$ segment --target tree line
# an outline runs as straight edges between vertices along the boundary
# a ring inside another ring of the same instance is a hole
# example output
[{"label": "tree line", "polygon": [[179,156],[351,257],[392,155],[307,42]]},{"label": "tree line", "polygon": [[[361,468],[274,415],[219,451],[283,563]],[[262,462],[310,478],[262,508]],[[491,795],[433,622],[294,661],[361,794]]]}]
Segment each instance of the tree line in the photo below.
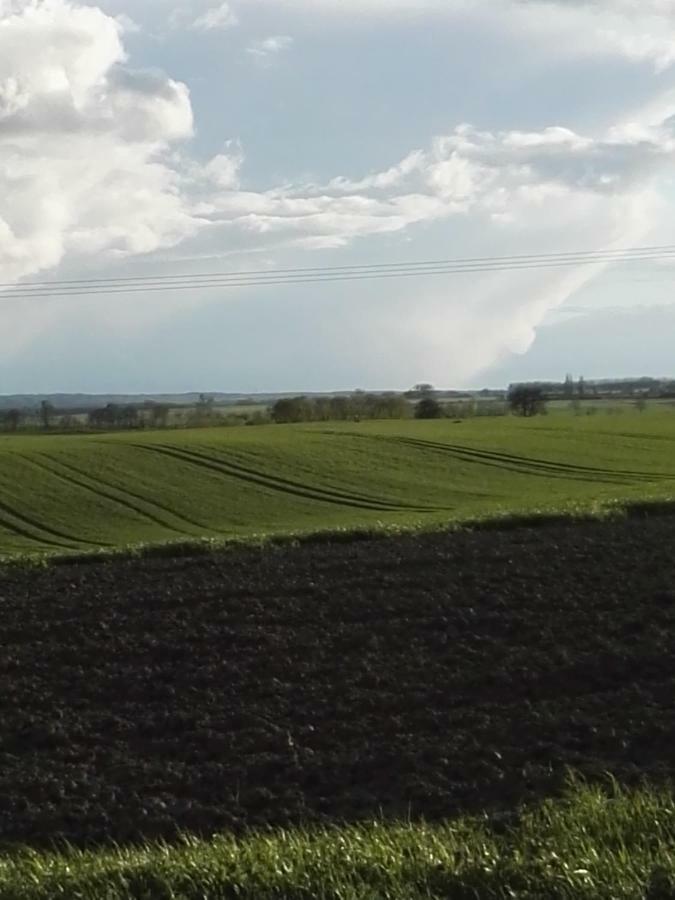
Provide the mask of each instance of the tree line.
[{"label": "tree line", "polygon": [[226,425],[257,424],[271,421],[264,410],[247,413],[236,411],[234,407],[217,407],[212,398],[202,394],[196,405],[182,408],[165,403],[146,401],[141,404],[123,404],[110,402],[98,408],[66,412],[58,410],[49,400],[43,400],[37,408],[28,409],[12,408],[0,412],[0,429],[10,433],[21,430],[66,431],[83,431],[149,429],[159,429],[173,427],[200,427]]},{"label": "tree line", "polygon": [[421,385],[410,391],[400,394],[392,392],[382,393],[372,393],[357,391],[349,395],[329,397],[308,397],[304,395],[279,399],[271,406],[270,415],[272,421],[279,424],[330,421],[357,421],[369,419],[403,419],[413,417],[420,419],[448,418],[459,419],[482,415],[497,416],[507,413],[506,403],[499,400],[478,400],[472,399],[450,402],[442,402],[431,385]]},{"label": "tree line", "polygon": [[168,404],[148,402],[139,405],[111,403],[79,414],[61,413],[47,400],[43,400],[37,410],[10,409],[0,413],[0,429],[13,432],[23,429],[50,431],[92,431],[105,430],[160,429],[171,427],[207,427],[231,425],[286,424],[306,422],[348,421],[416,418],[421,419],[449,418],[455,420],[479,416],[501,416],[510,411],[516,415],[530,416],[545,412],[546,398],[542,388],[536,385],[513,385],[505,399],[482,399],[442,400],[431,385],[422,384],[404,393],[355,391],[350,394],[331,396],[299,396],[279,398],[270,407],[247,412],[235,411],[236,407],[217,407],[211,397],[202,394],[197,404],[187,409],[177,409]]},{"label": "tree line", "polygon": [[399,394],[391,393],[380,394],[357,391],[350,395],[327,397],[308,397],[304,395],[279,399],[271,406],[270,415],[273,422],[280,424],[316,421],[343,421],[365,419],[399,419],[409,415],[409,404],[405,397]]}]

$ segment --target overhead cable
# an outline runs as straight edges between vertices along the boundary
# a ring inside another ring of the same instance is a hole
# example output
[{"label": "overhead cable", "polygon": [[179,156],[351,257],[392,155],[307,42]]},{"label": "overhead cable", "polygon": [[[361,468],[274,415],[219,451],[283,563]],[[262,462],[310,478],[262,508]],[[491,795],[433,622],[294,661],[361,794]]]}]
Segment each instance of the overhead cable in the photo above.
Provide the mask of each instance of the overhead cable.
[{"label": "overhead cable", "polygon": [[0,283],[0,299],[22,299],[178,291],[223,288],[255,287],[312,284],[360,280],[387,279],[515,271],[675,259],[675,244],[631,248],[501,256],[470,257],[439,260],[295,268],[175,274],[26,282],[18,284]]}]

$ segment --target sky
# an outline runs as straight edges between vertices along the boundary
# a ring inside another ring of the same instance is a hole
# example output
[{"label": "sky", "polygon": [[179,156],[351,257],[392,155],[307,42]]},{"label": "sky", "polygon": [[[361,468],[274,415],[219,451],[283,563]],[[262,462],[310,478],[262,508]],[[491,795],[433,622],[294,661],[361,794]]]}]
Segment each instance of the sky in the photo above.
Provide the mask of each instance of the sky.
[{"label": "sky", "polygon": [[[675,244],[675,0],[197,0],[0,0],[0,283],[26,282],[385,263]],[[444,388],[496,386],[531,378],[675,375],[674,262],[656,261],[417,278],[76,297],[0,299],[0,393],[229,391],[236,392],[406,388],[422,380]]]}]

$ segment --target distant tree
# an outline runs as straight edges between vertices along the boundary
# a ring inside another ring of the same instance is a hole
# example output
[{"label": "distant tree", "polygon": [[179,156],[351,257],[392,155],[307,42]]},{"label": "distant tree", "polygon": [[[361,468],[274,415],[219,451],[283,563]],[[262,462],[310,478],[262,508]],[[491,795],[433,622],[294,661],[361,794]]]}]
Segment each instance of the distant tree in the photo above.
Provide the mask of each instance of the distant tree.
[{"label": "distant tree", "polygon": [[367,416],[367,392],[362,389],[355,389],[350,398],[350,417],[355,421],[359,421]]},{"label": "distant tree", "polygon": [[149,408],[149,423],[152,428],[163,428],[167,426],[170,412],[170,408],[168,405],[164,404],[153,403]]},{"label": "distant tree", "polygon": [[131,427],[136,424],[138,417],[138,411],[136,407],[132,405],[122,407],[118,404],[113,403],[109,403],[104,407],[91,410],[88,415],[88,421],[91,426],[99,428]]},{"label": "distant tree", "polygon": [[55,411],[55,409],[49,400],[42,400],[40,406],[40,419],[43,429],[48,430],[51,426]]},{"label": "distant tree", "polygon": [[410,408],[409,404],[401,394],[391,393],[376,395],[374,410],[373,411],[376,418],[399,419],[410,417]]},{"label": "distant tree", "polygon": [[329,399],[330,417],[333,420],[343,421],[350,418],[352,414],[350,398],[343,396],[334,396]]},{"label": "distant tree", "polygon": [[582,400],[585,396],[586,390],[585,380],[583,376],[580,375],[577,388],[578,397]]},{"label": "distant tree", "polygon": [[208,419],[212,417],[214,413],[214,398],[203,393],[200,393],[196,408],[199,419]]},{"label": "distant tree", "polygon": [[348,396],[318,397],[309,398],[304,396],[281,398],[272,405],[270,412],[271,419],[278,423],[288,423],[310,421],[339,421],[369,419],[397,419],[410,417],[411,411],[410,406],[403,395],[394,392],[378,393],[370,393],[363,391],[357,391]]},{"label": "distant tree", "polygon": [[316,421],[327,421],[331,419],[330,402],[330,398],[326,397],[316,397],[312,403],[312,419]]},{"label": "distant tree", "polygon": [[565,378],[563,389],[563,393],[565,397],[572,398],[574,394],[574,383],[573,376],[568,373]]},{"label": "distant tree", "polygon": [[510,386],[508,393],[508,403],[511,410],[514,414],[526,417],[530,417],[535,415],[544,413],[546,409],[545,395],[542,388],[536,385],[521,384]]},{"label": "distant tree", "polygon": [[138,408],[131,403],[119,408],[115,423],[118,427],[127,428],[134,428],[138,426],[140,418]]},{"label": "distant tree", "polygon": [[311,402],[305,397],[301,396],[292,398],[281,398],[274,403],[271,410],[271,417],[275,423],[281,424],[288,423],[294,423],[311,420],[313,411]]},{"label": "distant tree", "polygon": [[11,408],[4,414],[3,423],[9,431],[16,432],[20,425],[23,415],[22,410],[15,408]]},{"label": "distant tree", "polygon": [[89,411],[87,417],[88,423],[91,427],[100,428],[109,427],[111,423],[110,420],[111,418],[108,406],[103,408],[96,408]]},{"label": "distant tree", "polygon": [[436,393],[432,384],[421,382],[416,384],[410,389],[404,393],[404,397],[411,399],[420,399],[428,396],[432,396]]},{"label": "distant tree", "polygon": [[216,417],[215,402],[214,398],[204,393],[201,393],[197,402],[191,413],[188,417],[188,424],[197,426],[213,424]]},{"label": "distant tree", "polygon": [[440,403],[432,397],[428,396],[419,400],[415,406],[415,418],[420,419],[436,419],[443,417],[443,409]]},{"label": "distant tree", "polygon": [[644,412],[647,407],[647,402],[646,397],[642,396],[635,399],[635,407],[637,411],[641,413]]}]

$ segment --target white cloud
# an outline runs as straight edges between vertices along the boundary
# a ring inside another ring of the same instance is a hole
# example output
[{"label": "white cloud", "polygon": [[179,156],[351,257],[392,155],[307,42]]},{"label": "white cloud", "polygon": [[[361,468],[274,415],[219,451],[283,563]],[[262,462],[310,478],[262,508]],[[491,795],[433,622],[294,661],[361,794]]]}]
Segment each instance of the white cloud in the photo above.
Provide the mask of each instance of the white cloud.
[{"label": "white cloud", "polygon": [[617,55],[635,62],[650,62],[658,69],[667,68],[675,62],[675,7],[671,0],[237,0],[242,6],[262,8],[264,14],[282,9],[289,13],[299,14],[307,24],[322,27],[321,14],[348,21],[350,27],[371,24],[374,18],[397,18],[416,19],[434,17],[440,20],[473,22],[480,28],[491,28],[518,38],[536,38],[547,53],[553,57]]},{"label": "white cloud", "polygon": [[539,7],[536,24],[537,31],[551,33],[553,29],[557,30],[559,39],[570,40],[570,49],[574,48],[581,54],[609,53],[624,57],[632,62],[650,62],[658,70],[666,69],[675,62],[675,9],[672,4],[663,4],[653,0],[635,4],[629,0],[597,0],[587,3],[566,3],[561,0],[529,0]]},{"label": "white cloud", "polygon": [[261,62],[269,62],[270,58],[277,56],[282,52],[290,48],[293,42],[292,37],[285,35],[277,35],[253,41],[247,48],[247,52]]},{"label": "white cloud", "polygon": [[[326,16],[350,30],[371,27],[376,20],[396,21],[433,20],[432,26],[471,24],[480,33],[494,33],[537,47],[535,51],[550,59],[585,57],[600,61],[609,54],[636,63],[648,63],[658,70],[670,67],[675,61],[675,5],[672,0],[231,0],[197,15],[191,9],[193,4],[185,0],[167,18],[175,25],[194,25],[201,29],[229,27],[239,20],[246,21],[285,23],[282,27],[326,31]],[[138,2],[131,6],[131,0],[98,0],[108,6],[138,15]],[[146,0],[144,6],[155,7],[166,21],[166,5],[172,0]]]},{"label": "white cloud", "polygon": [[258,192],[231,189],[242,164],[241,153],[220,155],[204,167],[204,172],[223,171],[226,191],[210,190],[195,196],[194,212],[214,225],[227,224],[253,234],[285,236],[299,240],[321,238],[323,244],[342,245],[360,236],[401,231],[413,225],[470,213],[498,223],[526,223],[559,205],[559,220],[586,211],[586,207],[639,191],[675,160],[675,136],[667,123],[649,129],[625,126],[597,139],[562,128],[546,128],[539,132],[486,132],[463,124],[447,135],[436,138],[429,150],[416,149],[395,166],[359,179],[335,178],[324,184],[298,184]]},{"label": "white cloud", "polygon": [[159,73],[133,71],[124,67],[125,55],[120,38],[121,27],[117,21],[94,8],[76,5],[63,0],[0,5],[0,232],[0,270],[3,280],[21,277],[58,264],[65,254],[108,250],[129,253],[145,252],[176,242],[194,230],[196,224],[186,212],[170,150],[171,143],[192,135],[192,114],[187,87]]},{"label": "white cloud", "polygon": [[415,150],[398,163],[383,172],[374,174],[358,180],[353,180],[340,176],[331,180],[328,186],[332,192],[347,193],[371,189],[385,189],[394,187],[402,182],[405,178],[422,167],[424,163],[424,154],[422,150]]},{"label": "white cloud", "polygon": [[[667,95],[651,108],[596,135],[554,124],[538,130],[491,130],[462,125],[378,171],[259,189],[246,185],[244,151],[233,141],[204,164],[192,159],[181,144],[192,136],[192,112],[187,87],[160,73],[130,70],[122,42],[123,25],[113,17],[70,0],[0,0],[0,281],[29,276],[69,260],[148,254],[191,241],[222,253],[239,249],[270,249],[281,254],[288,247],[336,248],[369,236],[407,233],[442,222],[460,221],[499,238],[501,245],[519,241],[529,251],[630,244],[639,241],[655,218],[654,183],[675,162],[675,98]],[[395,345],[407,329],[440,365],[451,346],[456,373],[465,374],[489,363],[506,348],[525,349],[540,318],[598,271],[583,267],[563,274],[547,272],[488,276],[472,284],[470,304],[447,304],[446,288],[420,288],[416,294],[425,314],[402,309],[382,326]],[[3,306],[1,333],[10,334],[14,351],[49,320]],[[267,54],[283,50],[281,36],[267,38]],[[118,307],[109,306],[104,314],[114,316]]]},{"label": "white cloud", "polygon": [[[597,138],[556,126],[536,132],[478,130],[466,125],[436,139],[430,148],[411,152],[398,164],[359,179],[335,178],[324,184],[300,184],[258,192],[235,189],[206,194],[193,208],[221,235],[220,243],[242,232],[248,235],[247,245],[273,248],[282,246],[341,247],[358,237],[408,232],[413,228],[453,219],[480,230],[499,248],[496,253],[568,251],[602,246],[619,250],[639,243],[660,219],[661,205],[655,185],[675,160],[673,122],[621,123]],[[406,302],[382,309],[375,328],[388,352],[378,362],[390,383],[398,383],[424,358],[427,375],[438,383],[447,383],[449,371],[455,379],[466,379],[508,351],[524,352],[534,339],[536,325],[553,309],[599,274],[601,265],[472,276],[465,303],[449,300],[450,284],[439,281],[415,284],[415,305],[410,305],[406,288],[388,284],[387,296],[405,295]],[[396,372],[386,369],[390,358],[398,359]]]},{"label": "white cloud", "polygon": [[193,180],[204,182],[209,185],[209,190],[218,189],[227,191],[239,188],[240,178],[240,171],[244,161],[243,150],[238,142],[228,141],[224,148],[224,152],[213,157],[205,164],[192,166],[191,172]]},{"label": "white cloud", "polygon": [[234,26],[238,23],[238,19],[228,2],[223,2],[219,6],[208,9],[200,15],[192,22],[190,27],[196,30],[204,31],[226,29]]}]

